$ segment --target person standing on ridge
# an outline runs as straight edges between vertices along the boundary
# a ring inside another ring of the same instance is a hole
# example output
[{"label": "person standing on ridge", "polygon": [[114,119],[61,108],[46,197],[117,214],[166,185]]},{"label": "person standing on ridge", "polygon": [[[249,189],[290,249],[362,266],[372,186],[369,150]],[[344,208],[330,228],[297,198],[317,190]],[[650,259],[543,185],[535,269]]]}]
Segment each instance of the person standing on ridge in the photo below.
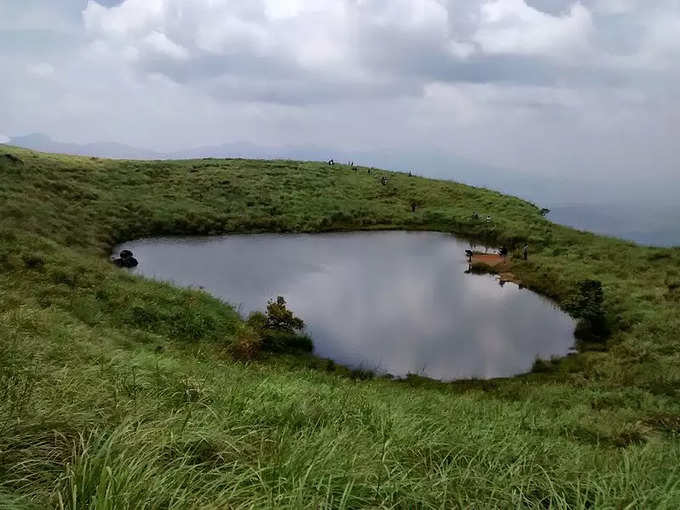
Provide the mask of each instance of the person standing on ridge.
[{"label": "person standing on ridge", "polygon": [[525,244],[522,251],[523,253],[523,259],[526,260],[528,259],[528,244]]}]

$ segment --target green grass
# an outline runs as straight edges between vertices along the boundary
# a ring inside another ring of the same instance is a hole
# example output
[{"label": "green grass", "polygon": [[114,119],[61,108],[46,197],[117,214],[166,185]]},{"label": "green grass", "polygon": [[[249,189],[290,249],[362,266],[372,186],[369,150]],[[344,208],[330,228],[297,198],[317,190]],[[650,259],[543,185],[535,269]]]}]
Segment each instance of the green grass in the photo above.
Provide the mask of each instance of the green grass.
[{"label": "green grass", "polygon": [[[680,508],[680,249],[647,248],[550,224],[532,204],[491,191],[404,175],[288,161],[217,160],[138,162],[50,155],[4,146],[0,150],[0,508],[120,509],[259,508]],[[271,355],[253,363],[234,362],[228,351],[243,322],[232,307],[206,294],[133,277],[107,262],[111,246],[120,241],[161,234],[215,234],[229,232],[304,232],[381,228],[443,230],[486,242],[511,245],[515,256],[513,272],[534,289],[564,303],[583,278],[602,280],[611,337],[604,347],[540,365],[540,371],[512,379],[443,383],[412,377],[404,381],[355,377],[344,368],[305,356]],[[529,262],[519,260],[519,247],[526,241],[530,246]],[[472,210],[494,218],[490,224],[471,219]],[[378,182],[382,175],[390,176],[387,187]],[[409,207],[414,200],[421,204],[414,214]]]}]

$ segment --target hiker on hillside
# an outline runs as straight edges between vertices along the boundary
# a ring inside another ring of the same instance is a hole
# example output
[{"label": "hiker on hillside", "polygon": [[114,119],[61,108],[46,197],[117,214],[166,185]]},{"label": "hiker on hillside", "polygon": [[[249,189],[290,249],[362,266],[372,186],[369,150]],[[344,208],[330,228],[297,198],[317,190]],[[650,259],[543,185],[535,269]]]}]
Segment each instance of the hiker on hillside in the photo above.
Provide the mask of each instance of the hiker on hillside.
[{"label": "hiker on hillside", "polygon": [[525,244],[522,250],[523,255],[523,259],[526,260],[528,259],[528,244]]},{"label": "hiker on hillside", "polygon": [[383,186],[388,184],[386,183],[388,182],[387,177],[383,176],[381,179],[381,183]]},{"label": "hiker on hillside", "polygon": [[333,166],[335,163],[333,159],[330,159],[328,162],[328,164],[329,166]]}]

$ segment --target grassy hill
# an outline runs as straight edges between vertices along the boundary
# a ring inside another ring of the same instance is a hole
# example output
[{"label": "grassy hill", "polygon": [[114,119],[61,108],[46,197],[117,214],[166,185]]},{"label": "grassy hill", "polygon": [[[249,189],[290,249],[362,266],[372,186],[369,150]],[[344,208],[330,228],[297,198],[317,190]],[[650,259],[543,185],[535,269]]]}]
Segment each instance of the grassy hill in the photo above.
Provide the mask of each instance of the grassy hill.
[{"label": "grassy hill", "polygon": [[[0,508],[176,508],[680,508],[680,249],[649,248],[553,225],[532,204],[488,190],[380,171],[288,161],[213,160],[139,162],[53,155],[4,146],[0,148]],[[513,379],[443,383],[413,378],[404,381],[364,380],[309,357],[268,355],[255,362],[236,362],[228,352],[243,323],[232,307],[206,294],[133,277],[108,262],[110,248],[119,241],[152,235],[276,231],[317,231],[382,228],[445,230],[485,242],[511,245],[516,256],[524,242],[530,243],[530,261],[514,260],[513,272],[531,287],[564,303],[582,279],[595,278],[603,283],[607,319],[613,333],[604,346],[540,365],[540,371]],[[472,211],[493,217],[490,223],[472,219]]]}]

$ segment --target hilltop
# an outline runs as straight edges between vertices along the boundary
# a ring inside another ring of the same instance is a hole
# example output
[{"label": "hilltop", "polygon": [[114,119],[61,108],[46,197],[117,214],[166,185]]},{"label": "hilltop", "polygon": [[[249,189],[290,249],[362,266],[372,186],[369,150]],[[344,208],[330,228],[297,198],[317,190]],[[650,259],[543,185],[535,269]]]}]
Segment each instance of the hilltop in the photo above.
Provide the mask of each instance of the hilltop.
[{"label": "hilltop", "polygon": [[[493,191],[397,173],[313,162],[203,159],[179,161],[130,161],[46,154],[0,145],[0,508],[511,508],[677,508],[680,504],[680,398],[680,249],[645,247],[552,224],[534,204]],[[109,263],[110,250],[117,242],[148,236],[266,232],[307,232],[390,228],[446,231],[491,245],[511,247],[512,273],[533,289],[565,306],[583,280],[601,281],[609,338],[585,345],[577,356],[539,363],[533,373],[511,379],[446,383],[413,378],[402,381],[359,378],[307,356],[267,355],[253,362],[234,361],[229,350],[244,323],[232,307],[204,293],[133,277]],[[528,262],[518,256],[524,242],[532,249]]]}]

